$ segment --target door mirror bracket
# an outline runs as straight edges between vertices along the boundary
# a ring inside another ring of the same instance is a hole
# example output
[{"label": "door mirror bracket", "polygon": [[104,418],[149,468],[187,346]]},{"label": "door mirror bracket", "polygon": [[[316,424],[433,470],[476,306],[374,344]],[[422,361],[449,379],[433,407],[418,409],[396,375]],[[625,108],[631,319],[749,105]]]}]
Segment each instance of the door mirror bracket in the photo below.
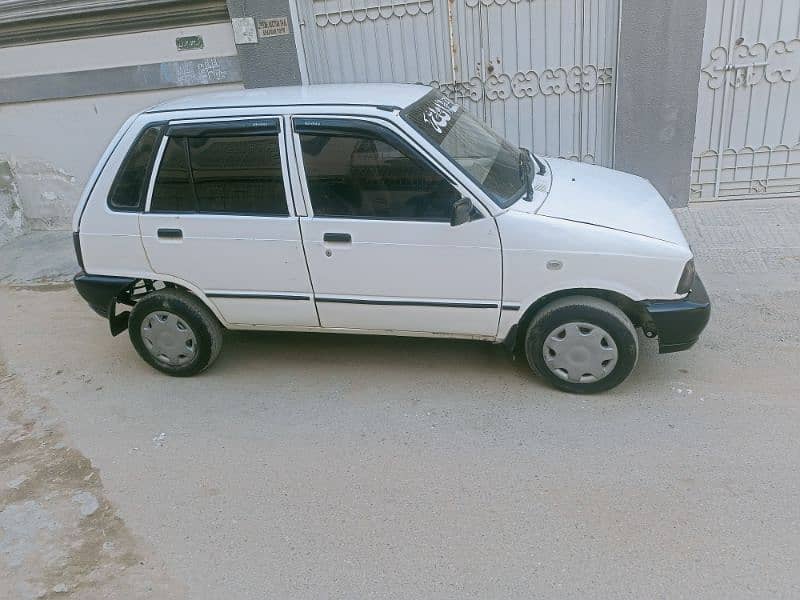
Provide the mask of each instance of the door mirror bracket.
[{"label": "door mirror bracket", "polygon": [[461,196],[453,203],[451,208],[450,225],[453,227],[461,225],[470,221],[472,212],[474,207],[470,199],[463,196]]}]

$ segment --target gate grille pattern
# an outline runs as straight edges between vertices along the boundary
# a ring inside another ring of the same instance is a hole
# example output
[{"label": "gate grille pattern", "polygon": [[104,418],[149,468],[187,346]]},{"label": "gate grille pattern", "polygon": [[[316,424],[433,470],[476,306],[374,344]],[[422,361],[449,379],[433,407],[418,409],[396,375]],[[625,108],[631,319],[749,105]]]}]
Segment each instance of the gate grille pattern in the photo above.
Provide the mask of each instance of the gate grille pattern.
[{"label": "gate grille pattern", "polygon": [[441,89],[512,142],[532,148],[541,153],[608,165],[612,163],[614,94],[618,0],[416,0],[297,0],[309,77],[311,83],[368,82],[425,82]]},{"label": "gate grille pattern", "polygon": [[696,200],[800,195],[800,88],[796,82],[800,76],[800,3],[796,0],[709,0],[700,84],[698,110],[691,178],[691,198]]}]

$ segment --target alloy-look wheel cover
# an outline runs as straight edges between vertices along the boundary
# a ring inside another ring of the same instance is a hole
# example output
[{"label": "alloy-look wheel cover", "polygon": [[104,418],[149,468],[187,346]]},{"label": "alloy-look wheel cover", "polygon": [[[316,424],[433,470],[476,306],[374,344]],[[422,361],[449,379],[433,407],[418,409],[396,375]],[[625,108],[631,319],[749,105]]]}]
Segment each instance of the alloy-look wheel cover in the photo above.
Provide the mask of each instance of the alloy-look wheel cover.
[{"label": "alloy-look wheel cover", "polygon": [[140,327],[140,334],[145,347],[156,360],[167,365],[179,367],[190,363],[197,353],[197,341],[194,333],[187,323],[177,315],[168,311],[160,310],[148,314],[143,320]]},{"label": "alloy-look wheel cover", "polygon": [[582,322],[571,322],[558,326],[546,336],[542,350],[545,363],[549,370],[560,379],[573,383],[591,383],[602,380],[613,371],[617,363],[619,355],[617,347],[611,335],[599,326]]}]

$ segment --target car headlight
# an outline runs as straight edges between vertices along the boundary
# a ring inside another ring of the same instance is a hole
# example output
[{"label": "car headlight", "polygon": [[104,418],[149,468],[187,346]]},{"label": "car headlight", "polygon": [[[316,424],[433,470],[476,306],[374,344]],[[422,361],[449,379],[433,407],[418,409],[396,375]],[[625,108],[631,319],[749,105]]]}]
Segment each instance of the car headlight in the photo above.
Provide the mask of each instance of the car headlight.
[{"label": "car headlight", "polygon": [[690,259],[686,264],[679,281],[676,292],[678,294],[687,294],[691,291],[691,287],[695,276],[695,268],[693,259]]}]

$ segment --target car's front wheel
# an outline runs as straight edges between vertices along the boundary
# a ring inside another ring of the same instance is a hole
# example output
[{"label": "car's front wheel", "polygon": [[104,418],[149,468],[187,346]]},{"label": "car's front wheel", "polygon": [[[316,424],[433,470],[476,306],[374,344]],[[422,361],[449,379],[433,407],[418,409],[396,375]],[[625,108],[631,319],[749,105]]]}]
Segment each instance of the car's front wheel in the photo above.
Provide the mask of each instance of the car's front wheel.
[{"label": "car's front wheel", "polygon": [[539,311],[531,321],[526,332],[525,345],[526,356],[531,368],[550,382],[554,387],[568,392],[587,394],[609,390],[624,381],[634,368],[638,358],[638,340],[635,328],[630,319],[616,306],[604,300],[586,296],[575,296],[556,300]]},{"label": "car's front wheel", "polygon": [[129,322],[129,332],[132,343],[139,354],[146,362],[160,371],[173,376],[189,376],[202,372],[212,364],[221,350],[223,329],[216,317],[198,298],[187,292],[172,288],[152,292],[137,302],[132,311]]}]

